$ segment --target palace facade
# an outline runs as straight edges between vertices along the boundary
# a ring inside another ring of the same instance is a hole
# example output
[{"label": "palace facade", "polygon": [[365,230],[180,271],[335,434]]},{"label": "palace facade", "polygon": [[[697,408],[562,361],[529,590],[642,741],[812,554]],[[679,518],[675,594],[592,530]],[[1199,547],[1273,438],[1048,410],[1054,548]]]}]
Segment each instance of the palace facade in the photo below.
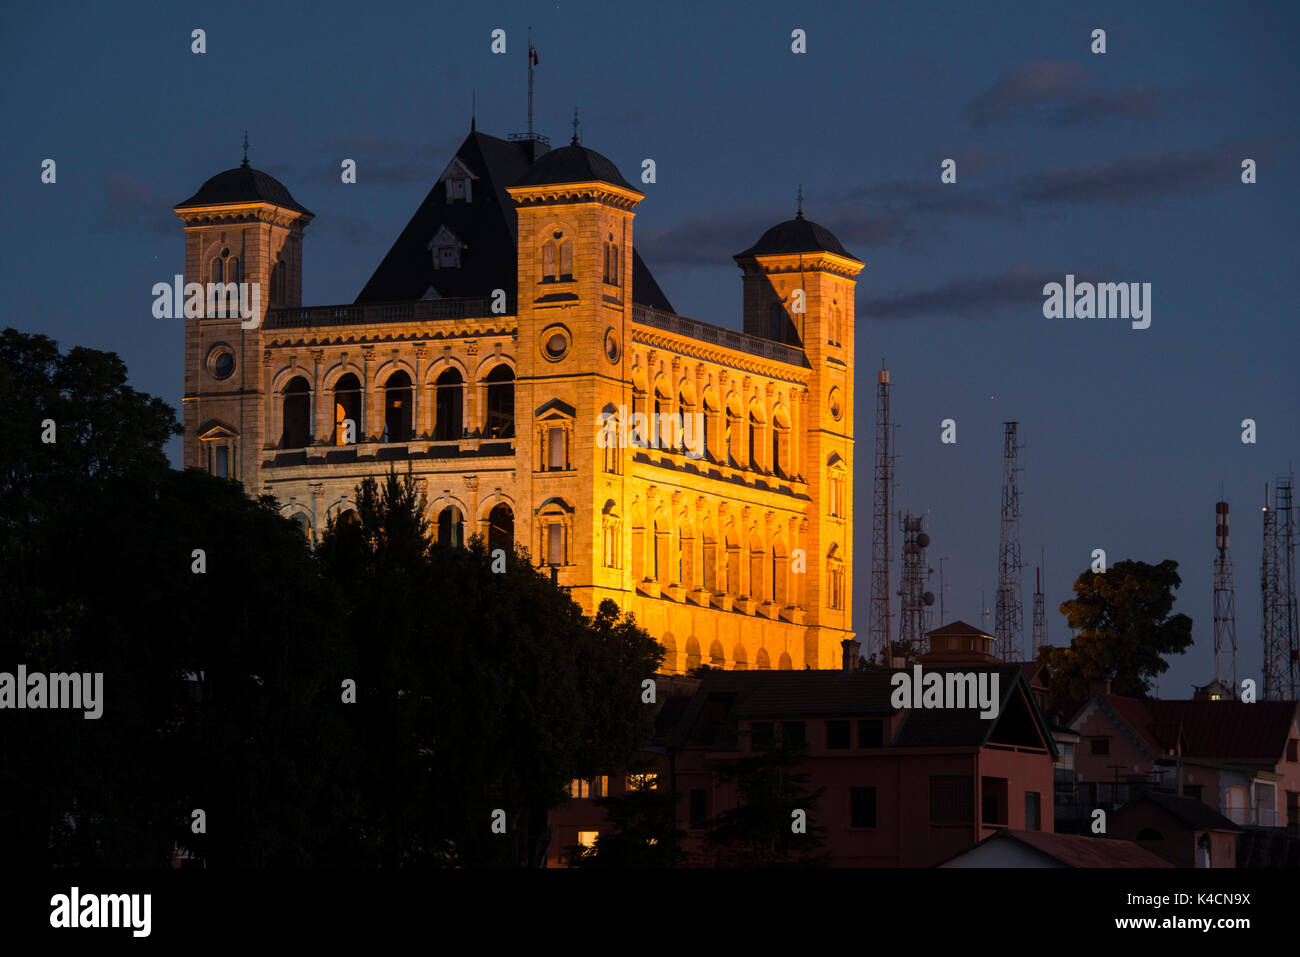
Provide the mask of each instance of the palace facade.
[{"label": "palace facade", "polygon": [[[313,541],[331,520],[352,521],[354,487],[365,477],[409,469],[426,494],[437,539],[455,545],[478,533],[494,548],[523,544],[588,613],[609,597],[665,645],[667,674],[705,663],[731,669],[837,668],[852,630],[852,536],[855,277],[863,267],[830,232],[799,215],[773,227],[735,259],[743,274],[743,332],[677,315],[635,248],[633,220],[644,197],[606,157],[578,143],[552,150],[541,137],[501,139],[472,130],[356,300],[341,306],[302,305],[303,232],[313,217],[281,183],[247,164],[209,178],[194,196],[174,207],[185,228],[185,282],[260,283],[263,316],[185,319],[184,464],[241,481],[250,494],[270,493]],[[601,437],[608,417],[633,413],[669,422],[653,441],[609,446]],[[677,414],[704,425],[694,453],[671,424]]]}]

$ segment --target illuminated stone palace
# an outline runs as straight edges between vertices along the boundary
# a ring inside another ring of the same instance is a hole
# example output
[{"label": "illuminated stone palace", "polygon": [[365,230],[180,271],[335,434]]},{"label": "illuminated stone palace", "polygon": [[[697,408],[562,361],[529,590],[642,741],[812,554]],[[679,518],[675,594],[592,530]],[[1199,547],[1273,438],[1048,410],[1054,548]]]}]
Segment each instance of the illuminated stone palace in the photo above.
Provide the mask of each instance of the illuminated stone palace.
[{"label": "illuminated stone palace", "polygon": [[[176,209],[185,230],[185,282],[260,283],[261,319],[186,318],[183,464],[241,481],[250,494],[270,493],[313,541],[332,519],[354,521],[354,488],[365,477],[410,470],[426,494],[437,540],[455,545],[478,533],[494,548],[521,543],[588,612],[610,597],[664,645],[666,674],[706,663],[731,669],[839,668],[842,641],[852,637],[852,534],[855,277],[864,266],[831,233],[801,215],[773,227],[735,259],[743,274],[743,332],[677,315],[634,246],[634,219],[645,194],[630,185],[610,160],[577,142],[554,150],[539,136],[505,140],[472,130],[353,304],[302,305],[303,231],[313,217],[281,183],[247,164],[215,175]],[[674,434],[657,435],[659,448],[601,447],[601,421],[620,410],[665,416],[703,414],[703,456],[693,457]]]}]

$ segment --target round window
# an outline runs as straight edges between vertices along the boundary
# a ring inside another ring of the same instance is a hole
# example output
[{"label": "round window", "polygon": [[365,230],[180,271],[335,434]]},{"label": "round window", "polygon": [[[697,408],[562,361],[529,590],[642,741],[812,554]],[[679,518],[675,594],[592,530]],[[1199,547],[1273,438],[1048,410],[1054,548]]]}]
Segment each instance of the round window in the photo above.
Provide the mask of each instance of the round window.
[{"label": "round window", "polygon": [[543,330],[541,334],[542,351],[545,358],[550,361],[557,361],[565,357],[569,351],[571,340],[568,331],[561,326],[556,325]]},{"label": "round window", "polygon": [[841,419],[843,411],[841,391],[837,386],[830,391],[829,409],[832,416],[837,421]]},{"label": "round window", "polygon": [[217,380],[229,379],[236,369],[236,359],[234,353],[228,346],[220,345],[213,348],[208,355],[207,366],[210,373]]},{"label": "round window", "polygon": [[621,350],[618,336],[614,329],[610,328],[606,333],[605,342],[605,351],[608,359],[612,364],[617,364],[621,356]]}]

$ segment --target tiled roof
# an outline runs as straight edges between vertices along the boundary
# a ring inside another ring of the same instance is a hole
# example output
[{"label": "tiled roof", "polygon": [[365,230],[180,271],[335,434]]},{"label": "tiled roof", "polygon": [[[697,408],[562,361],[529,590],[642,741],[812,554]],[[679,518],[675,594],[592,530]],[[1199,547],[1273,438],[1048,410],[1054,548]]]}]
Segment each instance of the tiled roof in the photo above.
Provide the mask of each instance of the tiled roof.
[{"label": "tiled roof", "polygon": [[1200,800],[1152,791],[1147,791],[1115,812],[1121,814],[1129,807],[1144,802],[1152,803],[1188,827],[1198,830],[1242,830],[1237,825],[1214,809]]},{"label": "tiled roof", "polygon": [[[789,718],[889,716],[898,713],[891,705],[893,669],[870,668],[851,672],[831,670],[780,671],[726,671],[707,674],[693,695],[676,697],[661,710],[656,733],[668,746],[681,747],[688,743],[706,744],[721,727],[734,728],[737,722]],[[959,709],[908,709],[889,747],[978,747],[985,743],[998,721],[980,718],[978,708]],[[925,668],[925,672],[984,671],[999,673],[1000,714],[1014,705],[1013,696],[1023,693],[1031,714],[1036,715],[1046,747],[1051,748],[1050,735],[1026,685],[1019,682],[1021,671],[1015,666],[1002,665],[994,668],[960,669]]]},{"label": "tiled roof", "polygon": [[175,207],[180,209],[255,201],[264,202],[311,215],[309,211],[295,201],[285,186],[268,174],[245,165],[218,174],[207,180],[195,194]]},{"label": "tiled roof", "polygon": [[1069,867],[1078,868],[1141,868],[1174,867],[1172,863],[1131,841],[1089,836],[1006,829],[981,841],[976,847],[995,840],[1019,842]]},{"label": "tiled roof", "polygon": [[1181,734],[1184,756],[1229,761],[1275,762],[1283,756],[1290,729],[1297,718],[1297,702],[1261,701],[1250,703],[1231,701],[1138,699],[1114,695],[1101,695],[1102,700],[1157,753],[1163,754],[1176,747]]},{"label": "tiled roof", "polygon": [[633,188],[622,176],[616,165],[602,154],[581,145],[572,145],[552,150],[540,156],[534,165],[522,177],[507,185],[532,186],[597,181],[605,182],[629,189]]},{"label": "tiled roof", "polygon": [[838,239],[828,229],[803,218],[801,214],[794,219],[786,221],[768,229],[755,245],[738,254],[736,259],[761,255],[774,255],[819,252],[825,251],[852,259],[857,259],[846,251]]}]

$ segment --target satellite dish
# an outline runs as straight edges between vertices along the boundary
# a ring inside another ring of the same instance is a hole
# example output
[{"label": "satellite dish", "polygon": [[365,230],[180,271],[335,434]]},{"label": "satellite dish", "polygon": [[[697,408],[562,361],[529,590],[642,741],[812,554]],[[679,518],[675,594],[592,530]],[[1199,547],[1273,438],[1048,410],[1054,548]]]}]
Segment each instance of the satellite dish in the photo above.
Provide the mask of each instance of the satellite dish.
[{"label": "satellite dish", "polygon": [[924,605],[929,606],[933,605],[935,601],[934,593],[926,591],[923,596],[923,601]]},{"label": "satellite dish", "polygon": [[930,544],[930,536],[926,533],[922,532],[917,537],[916,542],[919,547],[924,548]]}]

